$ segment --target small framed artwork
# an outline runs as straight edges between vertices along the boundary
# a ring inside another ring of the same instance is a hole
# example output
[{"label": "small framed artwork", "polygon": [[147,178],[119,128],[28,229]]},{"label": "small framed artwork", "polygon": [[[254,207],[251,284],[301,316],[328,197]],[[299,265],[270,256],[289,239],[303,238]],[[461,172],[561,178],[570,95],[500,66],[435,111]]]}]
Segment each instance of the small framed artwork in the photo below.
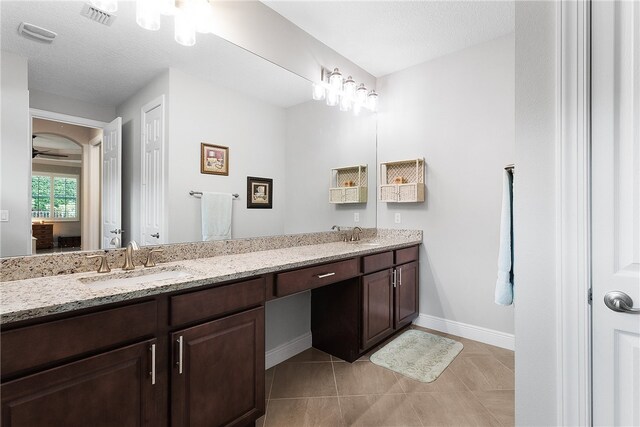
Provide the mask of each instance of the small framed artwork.
[{"label": "small framed artwork", "polygon": [[247,177],[247,208],[252,209],[258,208],[271,209],[273,202],[273,180],[268,178],[252,177]]},{"label": "small framed artwork", "polygon": [[229,172],[229,148],[223,146],[201,143],[201,173],[206,174],[223,175],[228,176]]}]

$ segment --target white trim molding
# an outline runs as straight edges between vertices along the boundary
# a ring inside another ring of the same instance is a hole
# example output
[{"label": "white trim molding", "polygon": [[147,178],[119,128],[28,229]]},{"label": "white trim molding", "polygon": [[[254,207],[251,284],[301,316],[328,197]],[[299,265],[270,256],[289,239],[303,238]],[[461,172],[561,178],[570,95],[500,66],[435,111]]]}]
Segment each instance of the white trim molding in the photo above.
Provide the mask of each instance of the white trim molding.
[{"label": "white trim molding", "polygon": [[266,352],[265,355],[265,369],[268,369],[302,352],[312,347],[312,335],[310,331],[295,338],[294,339]]},{"label": "white trim molding", "polygon": [[477,341],[487,344],[511,350],[515,349],[515,340],[514,335],[490,329],[442,318],[421,313],[413,323],[418,326]]},{"label": "white trim molding", "polygon": [[557,273],[556,311],[558,318],[556,349],[557,353],[557,365],[558,425],[591,425],[590,344],[591,317],[589,301],[590,279],[590,68],[590,12],[591,4],[589,0],[579,0],[559,3],[560,15],[558,36],[560,68],[557,77],[558,118],[556,148],[556,211],[558,228],[556,245]]}]

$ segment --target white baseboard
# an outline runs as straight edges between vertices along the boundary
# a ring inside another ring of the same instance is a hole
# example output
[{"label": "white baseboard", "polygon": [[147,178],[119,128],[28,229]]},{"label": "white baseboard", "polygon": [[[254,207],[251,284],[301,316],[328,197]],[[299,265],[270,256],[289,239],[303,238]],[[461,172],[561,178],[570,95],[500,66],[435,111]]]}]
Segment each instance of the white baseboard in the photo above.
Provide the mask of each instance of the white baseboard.
[{"label": "white baseboard", "polygon": [[421,313],[414,322],[415,325],[477,341],[487,344],[511,350],[515,349],[515,339],[514,335],[490,329],[441,318]]},{"label": "white baseboard", "polygon": [[310,331],[292,340],[266,352],[265,355],[265,368],[268,369],[302,352],[307,349],[312,347],[312,335]]}]

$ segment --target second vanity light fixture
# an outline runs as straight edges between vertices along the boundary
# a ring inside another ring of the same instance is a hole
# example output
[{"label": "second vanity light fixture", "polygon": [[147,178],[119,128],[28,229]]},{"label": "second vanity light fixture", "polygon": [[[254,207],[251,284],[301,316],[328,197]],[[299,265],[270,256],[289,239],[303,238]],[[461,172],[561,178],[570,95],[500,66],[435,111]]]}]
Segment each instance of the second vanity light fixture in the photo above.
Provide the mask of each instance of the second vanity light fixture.
[{"label": "second vanity light fixture", "polygon": [[339,105],[341,111],[353,111],[354,115],[358,115],[362,108],[366,108],[374,112],[377,111],[378,95],[374,90],[368,91],[364,84],[357,85],[350,75],[345,80],[337,67],[332,72],[323,67],[321,70],[321,83],[313,83],[313,93],[312,95],[314,100],[326,100],[327,106],[335,106]]},{"label": "second vanity light fixture", "polygon": [[[196,41],[196,33],[211,33],[214,27],[213,16],[213,11],[209,0],[136,0],[136,22],[143,28],[154,31],[159,30],[162,15],[174,17],[175,39],[179,44],[186,46],[194,46]],[[91,4],[104,11],[110,13],[116,12],[118,8],[117,0],[91,0]]]}]

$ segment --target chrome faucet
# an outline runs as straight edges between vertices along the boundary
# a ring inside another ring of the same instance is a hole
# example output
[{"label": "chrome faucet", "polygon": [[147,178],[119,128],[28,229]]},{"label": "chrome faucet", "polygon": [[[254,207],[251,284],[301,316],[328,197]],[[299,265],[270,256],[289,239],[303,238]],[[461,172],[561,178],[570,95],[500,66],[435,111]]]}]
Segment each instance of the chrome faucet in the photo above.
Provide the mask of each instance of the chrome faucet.
[{"label": "chrome faucet", "polygon": [[359,241],[360,239],[360,234],[362,231],[362,229],[358,226],[357,226],[353,228],[352,231],[351,241]]},{"label": "chrome faucet", "polygon": [[131,240],[128,244],[125,251],[125,262],[122,268],[124,270],[131,270],[135,269],[135,266],[132,259],[133,251],[141,249],[140,248],[138,244],[135,240]]},{"label": "chrome faucet", "polygon": [[340,226],[336,225],[333,225],[331,228],[331,230],[337,230],[338,232],[341,231]]}]

